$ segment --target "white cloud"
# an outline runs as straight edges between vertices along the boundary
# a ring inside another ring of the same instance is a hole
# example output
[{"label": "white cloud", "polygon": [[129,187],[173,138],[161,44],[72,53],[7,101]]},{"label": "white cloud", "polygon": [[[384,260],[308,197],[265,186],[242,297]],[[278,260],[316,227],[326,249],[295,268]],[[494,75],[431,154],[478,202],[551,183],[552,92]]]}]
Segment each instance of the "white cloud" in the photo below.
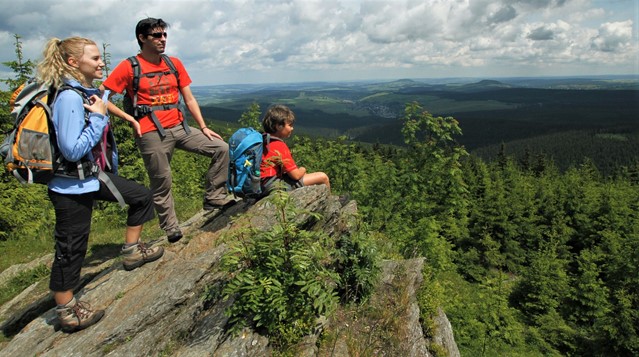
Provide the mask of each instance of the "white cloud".
[{"label": "white cloud", "polygon": [[592,39],[592,47],[597,50],[605,52],[614,52],[623,50],[625,48],[629,47],[632,39],[632,21],[628,20],[623,22],[605,23],[600,27],[598,34],[596,37]]},{"label": "white cloud", "polygon": [[181,57],[196,85],[260,81],[288,81],[331,78],[354,79],[375,76],[386,78],[413,76],[436,77],[466,75],[485,76],[516,75],[533,72],[542,73],[550,68],[569,74],[616,73],[635,73],[639,50],[636,29],[637,7],[632,0],[610,1],[592,0],[300,0],[281,1],[249,0],[155,0],[139,1],[105,0],[90,3],[84,0],[58,0],[54,2],[39,0],[0,0],[0,7],[13,10],[0,13],[0,62],[13,60],[13,33],[21,35],[26,58],[37,60],[48,37],[85,36],[108,44],[113,65],[138,51],[133,29],[139,19],[149,16],[162,18],[170,23],[167,53]]}]

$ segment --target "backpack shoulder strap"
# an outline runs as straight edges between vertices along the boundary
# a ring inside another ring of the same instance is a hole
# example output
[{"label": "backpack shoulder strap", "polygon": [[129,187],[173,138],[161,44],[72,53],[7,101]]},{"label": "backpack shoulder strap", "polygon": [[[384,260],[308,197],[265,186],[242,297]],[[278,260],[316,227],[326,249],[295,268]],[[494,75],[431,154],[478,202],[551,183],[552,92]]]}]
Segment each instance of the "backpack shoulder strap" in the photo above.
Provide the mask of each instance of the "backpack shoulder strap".
[{"label": "backpack shoulder strap", "polygon": [[272,141],[283,141],[283,140],[277,137],[271,136],[272,135],[268,133],[264,133],[262,134],[263,138],[263,150],[264,154],[267,154],[268,152],[268,146],[271,142]]},{"label": "backpack shoulder strap", "polygon": [[173,62],[168,55],[164,54],[161,54],[161,57],[170,69],[173,74],[177,77],[179,78],[179,74]]},{"label": "backpack shoulder strap", "polygon": [[132,85],[134,94],[137,99],[137,92],[139,88],[140,72],[141,74],[140,64],[136,56],[131,56],[126,59],[130,62],[133,72],[133,78]]},{"label": "backpack shoulder strap", "polygon": [[86,93],[70,85],[66,84],[63,84],[55,93],[56,96],[60,94],[62,92],[66,90],[71,90],[75,92],[79,95],[80,95],[83,100],[83,102],[88,103],[89,99]]},{"label": "backpack shoulder strap", "polygon": [[[161,58],[162,58],[169,68],[171,73],[175,75],[178,87],[178,91],[179,93],[180,86],[180,82],[179,73],[173,62],[168,55],[164,54],[161,54]],[[190,132],[190,129],[186,120],[182,120],[182,124],[187,134],[191,133]],[[181,108],[182,97],[180,93],[178,96],[178,111],[183,112]]]},{"label": "backpack shoulder strap", "polygon": [[[53,94],[49,100],[49,104],[53,104],[58,95],[64,91],[69,90],[71,90],[78,94],[82,99],[84,104],[90,104],[90,101],[88,95],[84,92],[72,86],[67,84],[64,84],[56,90],[53,90]],[[89,114],[88,110],[84,109],[85,118],[85,120],[88,124],[89,118]]]},{"label": "backpack shoulder strap", "polygon": [[178,84],[178,89],[179,87],[179,73],[173,62],[168,55],[164,54],[161,54],[161,57],[167,65],[172,73],[174,74],[177,80]]},{"label": "backpack shoulder strap", "polygon": [[140,77],[141,73],[140,64],[136,56],[131,56],[126,59],[131,63],[133,74],[132,84],[132,88],[133,92],[131,97],[132,103],[132,108],[134,108],[134,116],[137,120],[137,106],[139,85]]}]

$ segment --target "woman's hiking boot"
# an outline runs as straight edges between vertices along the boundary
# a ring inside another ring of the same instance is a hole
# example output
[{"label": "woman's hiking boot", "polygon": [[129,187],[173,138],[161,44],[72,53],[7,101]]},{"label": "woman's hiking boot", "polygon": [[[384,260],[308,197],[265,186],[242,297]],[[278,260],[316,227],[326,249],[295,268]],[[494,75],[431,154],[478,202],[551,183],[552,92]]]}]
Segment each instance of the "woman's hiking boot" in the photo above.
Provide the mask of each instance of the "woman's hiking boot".
[{"label": "woman's hiking boot", "polygon": [[89,304],[85,302],[77,300],[74,297],[68,304],[63,307],[57,307],[56,310],[60,324],[61,330],[67,333],[72,333],[86,328],[98,322],[104,316],[104,310],[92,310]]},{"label": "woman's hiking boot", "polygon": [[130,271],[139,267],[149,262],[154,261],[158,259],[163,255],[164,251],[163,247],[148,247],[141,242],[139,242],[131,246],[122,249],[123,263],[125,270]]}]

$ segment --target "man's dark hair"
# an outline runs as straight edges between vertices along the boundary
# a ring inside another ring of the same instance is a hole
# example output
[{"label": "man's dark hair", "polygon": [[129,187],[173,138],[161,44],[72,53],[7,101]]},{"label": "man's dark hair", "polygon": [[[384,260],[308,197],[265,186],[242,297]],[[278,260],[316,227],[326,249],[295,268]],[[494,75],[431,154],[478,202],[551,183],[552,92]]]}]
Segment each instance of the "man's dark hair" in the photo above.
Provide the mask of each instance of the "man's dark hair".
[{"label": "man's dark hair", "polygon": [[141,49],[142,47],[142,43],[139,38],[139,35],[143,35],[145,36],[151,33],[151,31],[157,28],[167,29],[170,25],[161,19],[151,18],[147,18],[139,21],[136,26],[135,35]]}]

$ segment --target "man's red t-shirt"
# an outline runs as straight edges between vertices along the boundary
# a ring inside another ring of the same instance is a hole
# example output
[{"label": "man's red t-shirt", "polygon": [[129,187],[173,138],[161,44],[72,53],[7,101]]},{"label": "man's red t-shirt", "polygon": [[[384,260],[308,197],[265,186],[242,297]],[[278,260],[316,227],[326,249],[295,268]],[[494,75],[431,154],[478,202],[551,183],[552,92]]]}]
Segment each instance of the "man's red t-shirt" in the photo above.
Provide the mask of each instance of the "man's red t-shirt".
[{"label": "man's red t-shirt", "polygon": [[[151,106],[177,103],[179,99],[179,89],[190,85],[192,81],[181,61],[174,57],[170,57],[179,75],[179,85],[175,75],[171,74],[163,75],[158,75],[150,78],[142,75],[140,77],[138,96],[138,105],[146,105]],[[124,60],[118,65],[103,83],[105,87],[117,93],[123,93],[125,89],[132,97],[133,70],[129,60]],[[154,111],[163,128],[170,128],[181,123],[183,119],[179,110],[176,108],[163,111]],[[159,64],[154,64],[147,61],[140,55],[136,55],[140,65],[141,74],[153,72],[164,72],[168,73],[170,69],[163,59]],[[148,115],[140,120],[141,133],[143,134],[157,129]]]},{"label": "man's red t-shirt", "polygon": [[279,140],[273,140],[268,145],[268,152],[263,157],[260,167],[260,177],[263,179],[275,176],[281,178],[284,174],[298,168],[292,157],[290,150],[284,142]]}]

